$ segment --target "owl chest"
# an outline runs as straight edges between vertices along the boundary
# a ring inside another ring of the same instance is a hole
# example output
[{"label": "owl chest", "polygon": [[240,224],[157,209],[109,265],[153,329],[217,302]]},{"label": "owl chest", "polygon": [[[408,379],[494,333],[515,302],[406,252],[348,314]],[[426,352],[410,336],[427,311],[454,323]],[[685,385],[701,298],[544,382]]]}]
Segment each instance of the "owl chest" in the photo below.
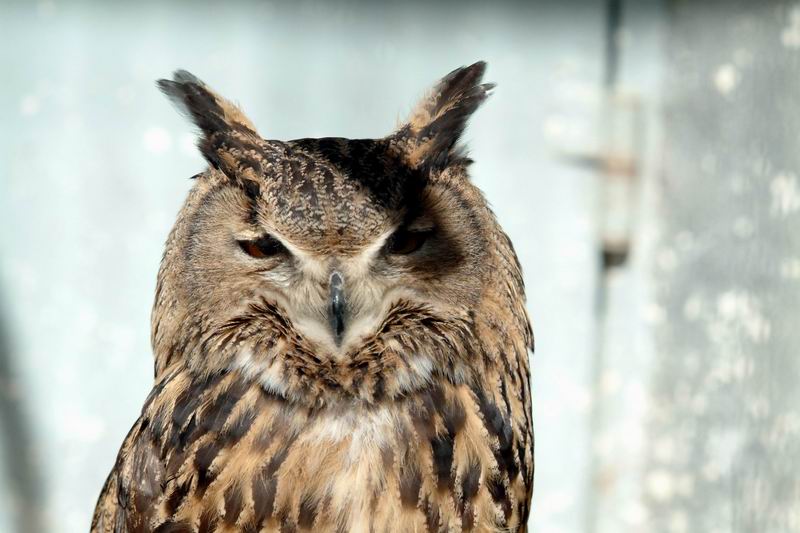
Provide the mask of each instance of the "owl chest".
[{"label": "owl chest", "polygon": [[[254,386],[222,380],[212,392],[179,395],[178,401],[153,402],[145,415],[153,418],[127,456],[124,479],[132,500],[149,523],[177,523],[190,525],[193,531],[457,531],[474,529],[481,524],[513,524],[510,505],[522,487],[520,476],[498,477],[498,441],[487,430],[473,393],[463,387],[432,389],[400,401],[366,407],[354,405],[318,411],[292,406]],[[158,419],[166,406],[171,406],[169,431],[162,433]],[[137,488],[141,479],[152,479],[144,492]],[[155,446],[144,445],[156,436]]]}]

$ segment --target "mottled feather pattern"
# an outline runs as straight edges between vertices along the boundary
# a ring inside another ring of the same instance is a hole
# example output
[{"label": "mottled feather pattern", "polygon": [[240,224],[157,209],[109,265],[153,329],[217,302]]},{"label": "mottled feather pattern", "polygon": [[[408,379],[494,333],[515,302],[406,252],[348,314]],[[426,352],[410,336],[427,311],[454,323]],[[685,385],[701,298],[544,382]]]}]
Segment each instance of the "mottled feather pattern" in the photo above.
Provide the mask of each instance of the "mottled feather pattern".
[{"label": "mottled feather pattern", "polygon": [[[122,447],[97,503],[92,532],[229,532],[289,531],[352,532],[525,531],[530,509],[534,468],[529,361],[533,339],[526,313],[521,269],[512,246],[478,189],[468,180],[466,160],[457,142],[469,118],[493,86],[480,83],[486,65],[478,63],[446,75],[396,132],[380,140],[319,139],[264,141],[243,113],[184,70],[158,84],[201,129],[199,146],[210,168],[199,176],[168,239],[156,290],[152,336],[156,365],[155,384]],[[342,274],[349,297],[346,316],[353,331],[340,345],[325,340],[324,325],[326,277],[332,268]],[[379,247],[389,234],[412,223],[436,228],[430,242],[412,255],[393,257]],[[235,250],[236,238],[267,230],[290,247],[284,254],[256,261]]]}]

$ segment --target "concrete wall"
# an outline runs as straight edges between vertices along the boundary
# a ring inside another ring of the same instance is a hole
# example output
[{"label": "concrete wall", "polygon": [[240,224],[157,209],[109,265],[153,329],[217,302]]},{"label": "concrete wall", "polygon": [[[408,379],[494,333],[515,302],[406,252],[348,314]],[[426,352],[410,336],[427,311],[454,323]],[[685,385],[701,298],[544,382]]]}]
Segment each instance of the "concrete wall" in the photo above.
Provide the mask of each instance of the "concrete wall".
[{"label": "concrete wall", "polygon": [[648,424],[649,466],[643,482],[650,516],[648,531],[671,532],[717,531],[773,533],[800,530],[800,357],[800,95],[800,6],[787,2],[679,2],[671,3],[667,51],[667,84],[663,91],[665,112],[663,169],[658,200],[661,232],[655,252],[655,276],[659,317],[654,331],[658,357],[652,380],[652,410]]}]

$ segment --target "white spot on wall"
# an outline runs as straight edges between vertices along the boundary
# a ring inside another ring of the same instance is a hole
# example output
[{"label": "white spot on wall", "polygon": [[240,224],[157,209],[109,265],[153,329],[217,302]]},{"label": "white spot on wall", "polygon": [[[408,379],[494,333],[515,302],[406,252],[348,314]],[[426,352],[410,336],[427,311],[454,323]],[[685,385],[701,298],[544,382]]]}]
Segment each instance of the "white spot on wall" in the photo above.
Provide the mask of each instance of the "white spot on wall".
[{"label": "white spot on wall", "polygon": [[671,473],[665,470],[655,470],[649,473],[645,481],[646,489],[648,493],[654,500],[662,502],[671,500],[675,492],[675,482]]},{"label": "white spot on wall", "polygon": [[692,495],[694,491],[694,479],[693,475],[684,472],[679,476],[677,478],[676,487],[677,493],[684,497],[688,497]]},{"label": "white spot on wall", "polygon": [[629,526],[638,527],[644,524],[648,520],[649,516],[647,509],[639,502],[631,502],[624,506],[621,513],[622,514],[622,518]]},{"label": "white spot on wall", "polygon": [[720,295],[717,300],[717,314],[722,326],[741,327],[744,332],[752,341],[760,342],[769,338],[771,331],[770,324],[760,311],[758,303],[753,297],[743,291],[731,290]]},{"label": "white spot on wall", "polygon": [[543,123],[542,130],[545,138],[552,141],[559,140],[564,137],[567,129],[564,119],[560,116],[554,115],[546,118]]},{"label": "white spot on wall", "polygon": [[791,173],[781,173],[772,180],[770,184],[770,191],[772,199],[771,212],[775,215],[780,215],[784,216],[794,212],[800,209],[800,188],[798,185],[797,177]]},{"label": "white spot on wall", "polygon": [[603,395],[612,395],[620,390],[622,383],[621,375],[614,370],[607,370],[602,373],[600,385]]},{"label": "white spot on wall", "polygon": [[656,262],[659,268],[664,271],[671,271],[675,269],[677,265],[678,261],[677,255],[674,250],[665,247],[658,251],[656,259]]},{"label": "white spot on wall", "polygon": [[794,6],[789,13],[789,24],[781,33],[781,41],[784,47],[794,49],[800,48],[800,6]]},{"label": "white spot on wall", "polygon": [[800,258],[789,258],[783,260],[780,265],[780,274],[782,278],[796,280],[800,279]]},{"label": "white spot on wall", "polygon": [[705,449],[708,459],[701,472],[704,478],[710,481],[718,479],[726,472],[729,472],[736,460],[739,456],[744,442],[744,437],[741,431],[737,429],[726,429],[711,432],[706,441]]},{"label": "white spot on wall", "polygon": [[164,153],[170,149],[172,142],[169,132],[160,127],[151,127],[143,134],[143,143],[146,150],[153,153]]},{"label": "white spot on wall", "polygon": [[654,325],[664,323],[667,317],[666,310],[661,306],[655,303],[650,302],[643,307],[643,319],[647,324]]},{"label": "white spot on wall", "polygon": [[701,296],[697,294],[692,294],[684,303],[683,313],[686,319],[692,321],[698,320],[701,316],[703,311],[703,300]]},{"label": "white spot on wall", "polygon": [[30,116],[35,115],[39,111],[41,107],[39,98],[34,95],[27,95],[22,98],[19,107],[21,115]]},{"label": "white spot on wall", "polygon": [[737,68],[729,62],[718,67],[713,76],[714,85],[721,94],[728,95],[737,87],[740,81],[740,74]]},{"label": "white spot on wall", "polygon": [[768,398],[761,396],[752,397],[747,403],[746,408],[749,414],[755,419],[764,419],[771,413],[771,404]]},{"label": "white spot on wall", "polygon": [[653,444],[653,455],[656,460],[662,463],[668,464],[672,462],[676,456],[675,449],[675,442],[672,437],[666,436],[668,437],[662,437],[656,440]]},{"label": "white spot on wall", "polygon": [[671,515],[669,521],[669,529],[670,533],[687,533],[689,530],[689,523],[687,515],[684,511],[674,511]]}]

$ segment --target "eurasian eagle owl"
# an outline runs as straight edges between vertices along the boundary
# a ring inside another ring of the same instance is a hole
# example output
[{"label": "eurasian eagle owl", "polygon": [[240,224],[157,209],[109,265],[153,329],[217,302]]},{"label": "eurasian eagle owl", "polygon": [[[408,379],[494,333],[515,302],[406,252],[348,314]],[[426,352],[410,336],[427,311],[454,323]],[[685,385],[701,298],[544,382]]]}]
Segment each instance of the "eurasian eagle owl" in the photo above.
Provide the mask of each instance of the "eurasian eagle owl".
[{"label": "eurasian eagle owl", "polygon": [[520,267],[511,243],[467,173],[469,161],[458,142],[469,117],[486,98],[493,85],[480,83],[486,66],[483,61],[447,74],[394,133],[379,139],[311,138],[286,141],[264,140],[244,113],[185,70],[157,84],[200,129],[198,147],[210,166],[198,175],[168,239],[158,278],[152,321],[156,381],[100,495],[91,529],[96,532],[324,531],[525,531],[532,491],[533,450],[528,357],[532,344]]}]

